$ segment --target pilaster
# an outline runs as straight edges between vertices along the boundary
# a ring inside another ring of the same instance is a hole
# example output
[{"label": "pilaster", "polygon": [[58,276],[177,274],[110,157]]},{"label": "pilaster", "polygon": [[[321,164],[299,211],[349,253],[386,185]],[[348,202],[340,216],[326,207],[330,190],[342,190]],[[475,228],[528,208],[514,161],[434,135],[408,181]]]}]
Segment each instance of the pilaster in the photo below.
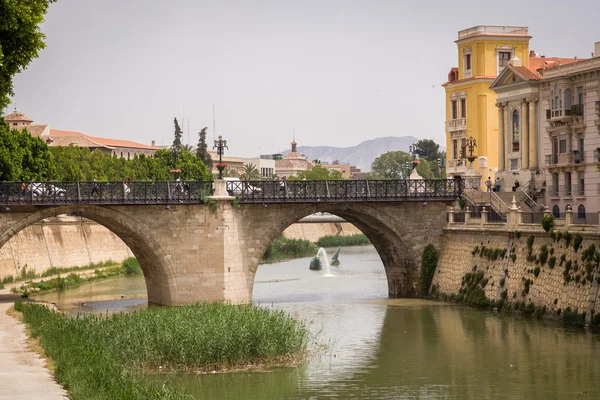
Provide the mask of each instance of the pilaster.
[{"label": "pilaster", "polygon": [[528,116],[529,110],[528,103],[525,99],[521,104],[521,161],[521,169],[529,169],[529,120]]},{"label": "pilaster", "polygon": [[538,100],[537,98],[531,98],[528,100],[529,106],[529,169],[538,169],[538,151],[537,128],[537,114],[536,110],[537,106],[536,104]]},{"label": "pilaster", "polygon": [[504,122],[504,105],[501,103],[497,103],[496,105],[498,109],[498,169],[501,171],[505,170],[505,159],[506,155],[505,150],[505,145]]}]

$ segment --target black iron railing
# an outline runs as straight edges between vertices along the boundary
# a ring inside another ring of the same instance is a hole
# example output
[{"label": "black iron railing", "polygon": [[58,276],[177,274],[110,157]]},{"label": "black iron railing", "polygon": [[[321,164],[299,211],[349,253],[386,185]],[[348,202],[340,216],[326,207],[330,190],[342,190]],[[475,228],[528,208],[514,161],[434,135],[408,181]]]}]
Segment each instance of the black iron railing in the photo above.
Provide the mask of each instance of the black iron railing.
[{"label": "black iron railing", "polygon": [[[374,180],[369,181],[351,180],[334,181],[227,181],[227,190],[229,194],[236,197],[240,203],[300,203],[323,202],[393,201],[453,200],[462,196],[463,181],[447,180]],[[75,204],[109,205],[195,203],[202,203],[206,196],[213,194],[213,181],[195,181],[171,182],[31,182],[27,183],[11,182],[0,182],[0,206],[19,205],[52,205]]]},{"label": "black iron railing", "polygon": [[58,182],[36,182],[24,183],[0,182],[0,205],[51,205],[74,204],[114,205],[143,204],[198,203],[203,201],[204,197],[212,195],[212,181],[188,181],[184,182]]},{"label": "black iron railing", "polygon": [[464,185],[463,181],[447,180],[344,180],[322,181],[231,181],[227,182],[227,190],[229,194],[238,198],[241,203],[288,203],[333,202],[393,201],[453,200],[461,197]]}]

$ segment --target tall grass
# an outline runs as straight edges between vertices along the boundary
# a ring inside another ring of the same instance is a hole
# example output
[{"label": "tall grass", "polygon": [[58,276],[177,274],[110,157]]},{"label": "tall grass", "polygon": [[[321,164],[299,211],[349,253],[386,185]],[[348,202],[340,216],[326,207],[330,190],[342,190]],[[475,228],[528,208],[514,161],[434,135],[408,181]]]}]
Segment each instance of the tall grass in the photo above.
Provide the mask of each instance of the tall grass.
[{"label": "tall grass", "polygon": [[67,267],[54,267],[50,268],[43,272],[40,276],[42,277],[46,277],[60,274],[65,273],[77,271],[89,270],[106,267],[118,265],[120,263],[110,260],[102,262],[96,263],[92,263],[88,265],[81,266]]},{"label": "tall grass", "polygon": [[350,246],[365,245],[369,245],[370,243],[369,239],[363,234],[354,234],[356,235],[344,236],[332,236],[328,235],[320,238],[316,243],[318,247],[331,247]]},{"label": "tall grass", "polygon": [[292,258],[305,257],[315,255],[318,249],[315,244],[307,240],[280,238],[273,241],[269,246],[263,256],[263,260],[269,262]]},{"label": "tall grass", "polygon": [[309,334],[306,327],[280,311],[272,311],[251,305],[245,306],[227,305],[218,303],[170,308],[153,308],[109,317],[89,315],[68,318],[37,304],[16,302],[15,309],[22,312],[32,336],[38,337],[47,355],[54,361],[57,381],[67,388],[71,399],[177,399],[184,397],[164,387],[156,387],[143,378],[144,373],[171,370],[208,370],[252,364],[268,364],[296,360],[305,354],[308,346]]}]

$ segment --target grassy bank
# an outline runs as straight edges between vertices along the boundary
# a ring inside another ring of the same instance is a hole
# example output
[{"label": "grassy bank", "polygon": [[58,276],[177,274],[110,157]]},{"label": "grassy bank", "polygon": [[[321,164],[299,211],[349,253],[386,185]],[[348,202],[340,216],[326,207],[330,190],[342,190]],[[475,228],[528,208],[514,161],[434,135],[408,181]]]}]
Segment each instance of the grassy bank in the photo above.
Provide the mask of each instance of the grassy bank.
[{"label": "grassy bank", "polygon": [[268,262],[275,262],[288,259],[312,256],[316,255],[318,248],[315,244],[307,240],[293,239],[281,238],[273,241],[269,246],[263,257],[263,261]]},{"label": "grassy bank", "polygon": [[369,245],[370,242],[365,235],[361,234],[347,236],[326,236],[322,237],[315,243],[306,240],[282,238],[274,240],[269,246],[263,257],[263,262],[276,262],[296,258],[314,256],[320,247],[341,247],[346,246]]},{"label": "grassy bank", "polygon": [[344,236],[332,236],[328,235],[320,238],[315,244],[319,247],[337,247],[350,246],[367,245],[371,244],[368,238],[363,234],[354,234],[356,235]]},{"label": "grassy bank", "polygon": [[5,276],[0,279],[0,289],[4,288],[4,284],[10,284],[16,282],[25,281],[29,280],[72,272],[84,271],[113,266],[117,266],[121,264],[110,260],[108,261],[81,266],[67,267],[52,267],[42,273],[38,273],[26,265],[21,269],[20,274],[16,276],[10,275]]},{"label": "grassy bank", "polygon": [[[61,290],[74,287],[85,283],[122,275],[137,275],[143,273],[136,258],[128,258],[121,263],[114,266],[102,269],[96,269],[92,275],[84,277],[72,272],[67,277],[60,277],[34,282],[27,282],[19,287],[14,287],[10,290],[15,293],[20,293],[27,296],[33,293],[55,290]],[[79,269],[74,269],[64,268],[64,272],[73,271],[82,271]]]},{"label": "grassy bank", "polygon": [[55,363],[55,375],[58,382],[68,389],[71,399],[179,399],[185,397],[163,386],[155,386],[143,378],[145,373],[175,370],[205,370],[241,367],[249,365],[288,363],[301,360],[306,355],[309,337],[306,327],[281,311],[272,311],[250,305],[238,306],[215,303],[190,306],[155,308],[124,314],[117,314],[111,317],[88,315],[69,318],[38,304],[16,302],[15,309],[22,312],[24,321],[29,327],[32,336],[38,338],[46,354]]}]

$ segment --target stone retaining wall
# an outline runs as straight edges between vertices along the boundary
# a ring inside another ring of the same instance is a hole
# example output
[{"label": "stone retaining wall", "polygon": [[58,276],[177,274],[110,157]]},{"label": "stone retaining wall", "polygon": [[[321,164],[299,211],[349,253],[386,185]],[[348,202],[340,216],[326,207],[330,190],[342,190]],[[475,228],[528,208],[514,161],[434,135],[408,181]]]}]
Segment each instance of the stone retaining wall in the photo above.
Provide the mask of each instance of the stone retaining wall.
[{"label": "stone retaining wall", "polygon": [[113,233],[101,225],[89,220],[73,217],[60,217],[45,220],[24,229],[12,238],[0,250],[0,277],[19,275],[21,270],[26,266],[30,270],[40,273],[52,267],[65,267],[82,266],[111,260],[119,263],[132,255],[128,247]]},{"label": "stone retaining wall", "polygon": [[[598,281],[600,277],[598,262],[600,255],[600,232],[570,231],[570,244],[563,238],[557,241],[544,231],[533,226],[521,231],[510,231],[500,227],[479,228],[462,226],[464,227],[447,227],[444,231],[443,243],[437,269],[431,286],[441,294],[460,296],[468,286],[463,283],[463,277],[470,273],[483,273],[483,278],[478,287],[484,290],[487,299],[498,301],[505,297],[507,303],[513,306],[518,303],[527,305],[531,303],[537,308],[546,307],[547,316],[558,315],[568,307],[573,311],[586,314],[586,320],[590,320],[593,314],[600,311],[598,303]],[[578,234],[582,240],[577,250],[575,250],[575,238]],[[534,238],[530,249],[528,242],[530,237]],[[590,246],[595,246],[595,253],[590,250]]]},{"label": "stone retaining wall", "polygon": [[363,233],[351,223],[345,222],[341,223],[304,223],[294,224],[288,227],[283,233],[283,237],[290,239],[296,239],[307,240],[312,242],[316,242],[320,238],[324,236],[349,236]]}]

